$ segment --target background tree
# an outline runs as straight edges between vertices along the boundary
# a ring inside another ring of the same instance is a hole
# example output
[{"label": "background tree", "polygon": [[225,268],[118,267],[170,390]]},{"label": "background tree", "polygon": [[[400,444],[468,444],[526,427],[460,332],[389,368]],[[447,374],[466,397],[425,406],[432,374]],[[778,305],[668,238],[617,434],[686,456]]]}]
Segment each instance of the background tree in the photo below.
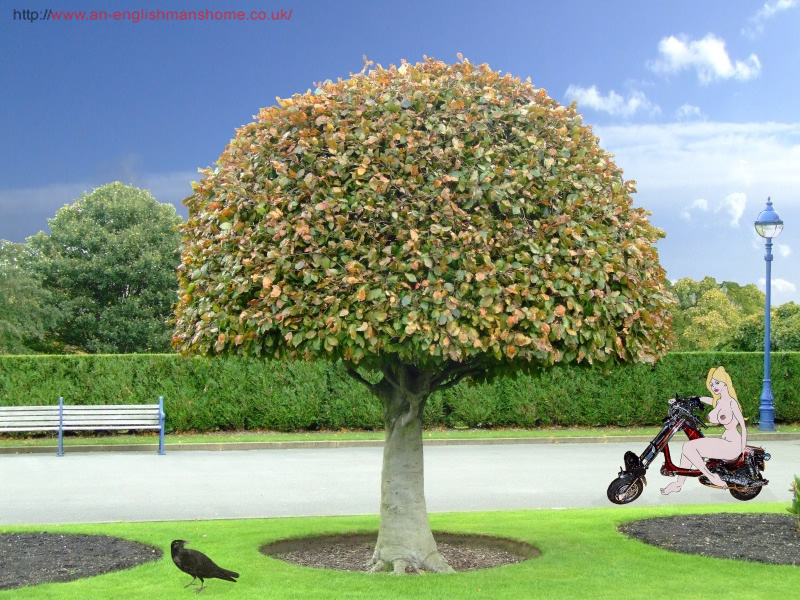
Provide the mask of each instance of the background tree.
[{"label": "background tree", "polygon": [[36,268],[60,313],[55,329],[62,344],[87,352],[123,353],[168,351],[171,329],[166,323],[176,298],[174,269],[179,263],[180,234],[176,228],[181,221],[172,205],[159,203],[148,192],[116,182],[98,188],[89,194],[85,194],[73,204],[59,209],[53,219],[48,219],[51,235],[41,232],[27,241],[37,254]]},{"label": "background tree", "polygon": [[[674,309],[675,312],[685,311],[696,306],[699,300],[706,291],[720,289],[720,285],[713,277],[706,277],[699,281],[695,281],[690,278],[684,278],[677,281],[671,286],[671,290],[676,297],[678,302]],[[675,324],[677,329],[677,321]]]},{"label": "background tree", "polygon": [[[773,312],[775,316],[774,329],[771,328],[771,338],[774,338],[774,345],[777,351],[800,351],[800,306],[792,302],[778,306]],[[763,350],[763,340],[760,348]]]},{"label": "background tree", "polygon": [[[677,340],[675,349],[681,351],[722,350],[741,349],[739,339],[751,338],[751,329],[758,314],[763,319],[765,296],[754,284],[742,286],[733,282],[726,282],[719,283],[711,277],[706,277],[698,283],[687,277],[680,280],[671,288],[678,299],[678,305],[673,309],[675,331]],[[763,350],[763,323],[762,334],[760,346]]]},{"label": "background tree", "polygon": [[734,304],[726,294],[719,289],[710,289],[701,295],[696,305],[686,310],[684,314],[684,325],[679,334],[679,347],[683,350],[703,351],[711,350],[726,345],[733,337],[744,317],[742,310]]},{"label": "background tree", "polygon": [[[677,340],[675,350],[682,351],[733,351],[762,352],[764,348],[764,317],[765,295],[754,284],[742,285],[726,281],[719,283],[710,276],[698,282],[686,277],[678,281],[671,288],[679,302],[673,309],[673,322]],[[772,328],[771,335],[771,349],[778,351],[800,351],[800,307],[791,302],[771,309]]]},{"label": "background tree", "polygon": [[[741,321],[736,329],[730,342],[730,349],[734,351],[747,352],[763,352],[764,348],[765,328],[763,311],[758,314],[753,314],[748,316]],[[771,334],[771,349],[775,351],[775,336]],[[774,309],[771,310],[771,318],[774,318]]]},{"label": "background tree", "polygon": [[480,378],[521,369],[536,370],[566,363],[653,362],[667,350],[671,299],[653,244],[663,233],[649,225],[645,211],[631,207],[632,188],[573,108],[560,106],[541,89],[466,61],[452,66],[429,59],[420,64],[367,70],[345,81],[319,86],[315,93],[294,96],[260,112],[258,121],[241,128],[222,156],[186,201],[191,213],[185,227],[174,345],[184,354],[243,354],[285,359],[343,359],[350,374],[382,401],[386,428],[379,537],[373,559],[376,568],[449,570],[430,533],[423,490],[422,414],[429,395],[469,377]]},{"label": "background tree", "polygon": [[0,240],[0,354],[26,354],[46,350],[48,346],[47,333],[57,318],[57,309],[51,305],[51,294],[41,286],[40,282],[32,267],[33,258],[31,250],[27,245]]}]

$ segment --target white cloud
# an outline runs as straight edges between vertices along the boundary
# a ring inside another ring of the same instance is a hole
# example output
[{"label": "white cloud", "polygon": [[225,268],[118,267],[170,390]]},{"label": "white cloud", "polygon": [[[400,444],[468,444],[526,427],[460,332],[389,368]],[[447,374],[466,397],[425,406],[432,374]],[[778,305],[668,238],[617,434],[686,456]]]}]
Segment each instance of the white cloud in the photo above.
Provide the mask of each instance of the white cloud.
[{"label": "white cloud", "polygon": [[[730,217],[730,225],[733,227],[738,227],[746,205],[747,199],[745,193],[737,192],[728,195],[722,201],[718,203],[714,211],[715,213],[726,212]],[[679,213],[679,217],[688,222],[692,222],[692,215],[697,212],[702,212],[707,213],[709,210],[709,204],[706,199],[700,198],[688,205]]]},{"label": "white cloud", "polygon": [[587,107],[597,111],[604,112],[617,116],[629,117],[638,112],[653,114],[660,112],[660,108],[649,101],[643,92],[634,91],[629,94],[627,99],[613,90],[604,95],[594,85],[588,88],[570,85],[564,95],[571,100],[577,100],[580,108]]},{"label": "white cloud", "polygon": [[702,113],[699,107],[687,103],[680,106],[676,112],[676,116],[679,121],[690,121],[701,120],[703,117]]},{"label": "white cloud", "polygon": [[[0,239],[22,242],[27,237],[48,229],[47,219],[54,217],[57,210],[65,205],[74,203],[84,192],[89,193],[94,189],[114,180],[92,181],[48,185],[36,187],[0,190]],[[185,216],[187,212],[186,208],[181,206],[182,199],[192,193],[190,182],[203,178],[199,173],[187,171],[157,174],[144,174],[135,181],[134,186],[150,191],[159,202],[172,203],[180,214]]]},{"label": "white cloud", "polygon": [[755,19],[761,19],[761,20],[773,17],[777,13],[793,7],[797,5],[797,0],[777,0],[772,3],[766,2],[756,15]]},{"label": "white cloud", "polygon": [[754,249],[762,252],[765,248],[765,239],[762,237],[753,229],[750,241],[750,246]]},{"label": "white cloud", "polygon": [[730,215],[731,219],[730,223],[732,227],[739,227],[740,220],[744,212],[747,201],[745,193],[737,192],[729,195],[719,204],[715,212],[725,211]]},{"label": "white cloud", "polygon": [[[791,282],[781,278],[772,278],[771,282],[772,290],[776,291],[783,294],[791,294],[797,291],[797,286]],[[766,278],[759,278],[759,287],[762,289],[766,289]]]},{"label": "white cloud", "polygon": [[[200,181],[204,176],[196,171],[181,172],[154,174],[146,174],[141,179],[139,187],[150,191],[154,198],[163,203],[171,203],[179,207],[183,199],[192,194],[191,181]],[[187,210],[179,208],[179,212]]]},{"label": "white cloud", "polygon": [[765,21],[773,17],[778,13],[792,8],[798,5],[798,0],[775,0],[773,3],[766,2],[753,17],[749,18],[752,25],[743,29],[742,33],[751,38],[763,33]]},{"label": "white cloud", "polygon": [[662,39],[658,46],[660,58],[647,64],[652,71],[662,74],[672,74],[687,70],[695,70],[699,80],[703,85],[719,79],[735,79],[743,81],[751,79],[759,75],[761,67],[758,57],[752,53],[745,61],[730,59],[723,40],[710,33],[701,39],[692,41],[685,37],[670,36]]},{"label": "white cloud", "polygon": [[693,211],[699,211],[708,212],[708,204],[707,200],[701,198],[694,201],[689,205],[684,208],[679,215],[683,220],[687,221],[691,221],[691,216]]},{"label": "white cloud", "polygon": [[[773,238],[774,251],[773,254],[778,257],[783,258],[789,257],[792,253],[791,245],[783,244],[774,242],[775,238]],[[760,252],[764,252],[766,240],[762,237],[753,229],[751,240],[751,247]]]},{"label": "white cloud", "polygon": [[[796,192],[800,187],[800,123],[743,123],[692,122],[661,124],[636,124],[594,127],[603,148],[617,156],[615,162],[625,170],[626,177],[634,179],[651,188],[675,189],[684,187],[733,189],[751,193],[755,189],[754,197],[771,195],[781,199],[781,206],[800,200]],[[694,198],[700,194],[695,190]]]}]

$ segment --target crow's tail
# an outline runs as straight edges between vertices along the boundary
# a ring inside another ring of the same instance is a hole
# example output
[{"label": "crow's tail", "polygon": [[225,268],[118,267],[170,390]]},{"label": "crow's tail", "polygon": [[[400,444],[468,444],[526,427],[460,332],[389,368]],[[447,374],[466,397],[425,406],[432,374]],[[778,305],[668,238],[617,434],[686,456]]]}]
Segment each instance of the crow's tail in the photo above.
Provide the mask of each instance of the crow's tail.
[{"label": "crow's tail", "polygon": [[233,582],[236,582],[236,578],[240,577],[239,573],[230,570],[224,569],[220,567],[217,574],[214,576],[217,578]]}]

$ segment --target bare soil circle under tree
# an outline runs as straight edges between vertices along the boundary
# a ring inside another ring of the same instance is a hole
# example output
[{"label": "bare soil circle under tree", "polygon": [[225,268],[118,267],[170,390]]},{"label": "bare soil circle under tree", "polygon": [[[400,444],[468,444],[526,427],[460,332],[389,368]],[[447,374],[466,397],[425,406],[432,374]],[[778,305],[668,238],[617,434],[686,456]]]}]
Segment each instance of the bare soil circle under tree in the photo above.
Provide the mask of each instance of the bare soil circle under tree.
[{"label": "bare soil circle under tree", "polygon": [[[369,572],[378,534],[350,533],[280,540],[260,547],[261,552],[278,559],[301,566],[346,571]],[[525,542],[490,536],[434,532],[439,551],[456,572],[490,568],[522,562],[540,556],[540,550]]]},{"label": "bare soil circle under tree", "polygon": [[163,554],[159,548],[136,542],[108,536],[75,534],[39,533],[7,533],[0,536],[0,590],[11,589],[44,583],[65,582],[131,568],[148,562],[160,560]]},{"label": "bare soil circle under tree", "polygon": [[797,516],[789,514],[739,513],[715,513],[683,515],[645,519],[621,525],[618,530],[628,536],[660,548],[681,553],[782,565],[800,566],[800,535]]}]

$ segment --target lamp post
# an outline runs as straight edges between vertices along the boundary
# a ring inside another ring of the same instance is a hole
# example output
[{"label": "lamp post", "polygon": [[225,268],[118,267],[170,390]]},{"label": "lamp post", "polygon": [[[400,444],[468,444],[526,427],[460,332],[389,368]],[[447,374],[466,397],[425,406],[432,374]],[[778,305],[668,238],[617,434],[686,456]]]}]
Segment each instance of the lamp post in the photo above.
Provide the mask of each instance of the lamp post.
[{"label": "lamp post", "polygon": [[764,376],[759,408],[760,414],[759,429],[763,431],[774,431],[774,400],[772,394],[770,374],[770,310],[771,284],[772,238],[777,237],[783,229],[783,222],[773,208],[771,201],[768,197],[766,208],[759,214],[755,224],[756,232],[762,237],[766,239],[766,288],[764,366]]}]

